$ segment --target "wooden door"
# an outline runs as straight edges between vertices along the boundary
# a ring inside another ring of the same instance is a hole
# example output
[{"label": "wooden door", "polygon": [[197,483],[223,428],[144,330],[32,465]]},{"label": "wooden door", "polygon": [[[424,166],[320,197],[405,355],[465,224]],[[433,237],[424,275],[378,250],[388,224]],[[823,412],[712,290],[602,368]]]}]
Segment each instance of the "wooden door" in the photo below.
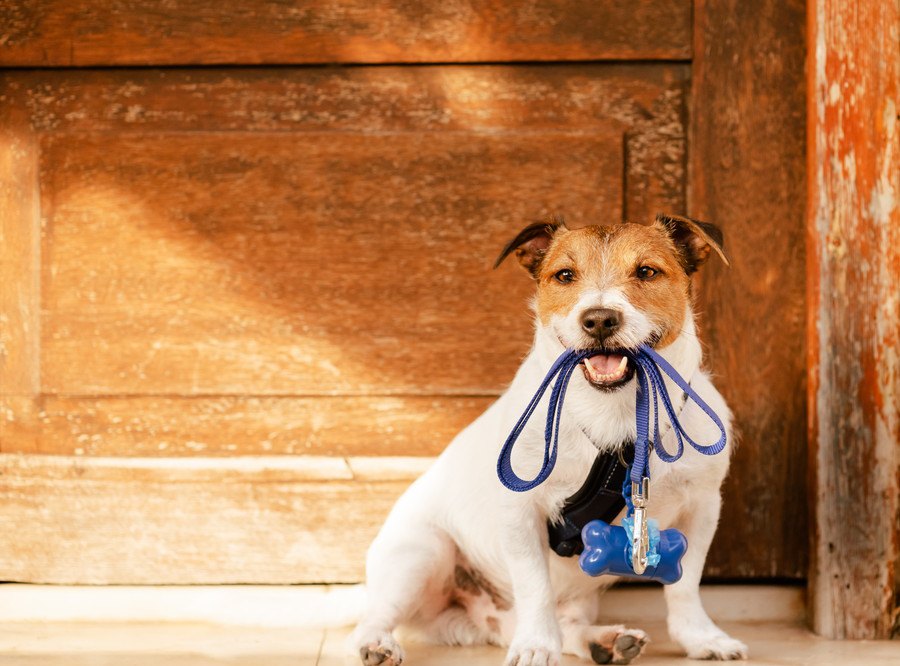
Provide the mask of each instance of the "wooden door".
[{"label": "wooden door", "polygon": [[[2,404],[0,440],[0,580],[65,583],[286,583],[359,581],[365,548],[396,497],[444,446],[503,390],[530,343],[529,282],[512,266],[489,270],[499,248],[522,224],[544,214],[562,214],[574,224],[647,218],[659,211],[703,213],[723,226],[735,260],[731,273],[715,269],[703,280],[701,309],[714,369],[736,411],[744,437],[726,494],[726,513],[706,572],[716,577],[802,577],[805,572],[805,523],[779,522],[806,490],[793,482],[805,459],[802,362],[744,369],[747,324],[763,312],[789,315],[766,329],[768,340],[802,353],[802,290],[763,295],[766,285],[780,284],[791,252],[758,245],[769,231],[789,242],[802,233],[802,216],[763,220],[731,206],[695,156],[687,173],[693,140],[707,158],[716,144],[715,126],[691,114],[724,113],[722,97],[734,88],[718,58],[694,59],[692,42],[727,23],[686,1],[621,3],[423,3],[255,3],[241,9],[199,0],[157,11],[139,3],[5,2],[10,21],[0,48],[0,129]],[[776,52],[786,24],[757,41]],[[720,176],[739,180],[743,163],[717,165]],[[734,154],[752,149],[742,135]]]}]

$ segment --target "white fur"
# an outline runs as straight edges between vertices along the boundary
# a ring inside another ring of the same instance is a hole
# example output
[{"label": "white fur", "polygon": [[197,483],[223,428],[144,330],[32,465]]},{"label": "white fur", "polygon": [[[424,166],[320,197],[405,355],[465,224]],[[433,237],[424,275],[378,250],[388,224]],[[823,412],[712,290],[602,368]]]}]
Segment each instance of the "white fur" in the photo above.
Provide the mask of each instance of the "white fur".
[{"label": "white fur", "polygon": [[[610,577],[590,578],[578,568],[577,558],[563,558],[548,550],[546,522],[582,484],[599,448],[609,450],[634,436],[635,380],[616,392],[601,392],[590,386],[579,371],[574,374],[566,397],[556,469],[542,485],[526,493],[511,492],[500,483],[495,472],[499,449],[553,361],[565,349],[560,339],[571,340],[575,322],[564,319],[537,327],[534,345],[505,394],[452,441],[433,466],[400,498],[369,550],[367,562],[367,610],[351,638],[352,647],[377,654],[367,663],[397,664],[402,657],[392,633],[399,624],[414,625],[433,639],[456,644],[496,643],[509,646],[507,663],[519,666],[557,664],[562,651],[589,658],[591,641],[625,646],[643,635],[638,630],[595,626],[600,590],[614,582]],[[649,513],[661,526],[682,528],[689,541],[682,580],[666,588],[669,632],[689,656],[723,659],[745,658],[747,647],[726,635],[708,618],[699,600],[698,583],[719,516],[720,486],[728,471],[729,452],[707,457],[687,447],[681,460],[669,465],[652,455]],[[701,366],[701,350],[690,309],[680,337],[660,352],[723,419],[730,433],[730,411]],[[447,609],[447,587],[460,555],[514,605],[512,610],[499,610],[485,597],[463,610],[458,606]],[[532,478],[542,463],[546,398],[518,440],[512,462],[519,476]],[[618,291],[591,293],[572,313],[575,318],[585,305],[612,305],[624,311],[626,334],[643,340],[653,327]],[[681,411],[681,422],[699,443],[717,439],[717,430],[691,401]],[[499,632],[484,625],[487,615],[499,619]],[[667,428],[664,443],[673,452],[675,439]]]},{"label": "white fur", "polygon": [[581,315],[591,308],[607,308],[619,311],[622,315],[622,324],[610,341],[610,346],[625,348],[635,348],[641,343],[649,338],[656,328],[646,315],[631,304],[620,289],[587,290],[565,316],[554,315],[550,323],[550,329],[564,346],[578,348],[589,346],[593,342],[584,332],[581,322]]}]

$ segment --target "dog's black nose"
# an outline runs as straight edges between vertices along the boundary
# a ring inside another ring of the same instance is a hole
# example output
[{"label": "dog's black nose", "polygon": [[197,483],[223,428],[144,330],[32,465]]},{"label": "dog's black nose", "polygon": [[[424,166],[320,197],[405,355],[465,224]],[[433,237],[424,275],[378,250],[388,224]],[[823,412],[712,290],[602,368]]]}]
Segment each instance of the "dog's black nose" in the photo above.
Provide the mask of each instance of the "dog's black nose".
[{"label": "dog's black nose", "polygon": [[583,330],[592,337],[600,341],[604,341],[611,336],[621,327],[623,319],[623,315],[621,311],[607,308],[595,308],[586,311],[582,314],[581,323]]}]

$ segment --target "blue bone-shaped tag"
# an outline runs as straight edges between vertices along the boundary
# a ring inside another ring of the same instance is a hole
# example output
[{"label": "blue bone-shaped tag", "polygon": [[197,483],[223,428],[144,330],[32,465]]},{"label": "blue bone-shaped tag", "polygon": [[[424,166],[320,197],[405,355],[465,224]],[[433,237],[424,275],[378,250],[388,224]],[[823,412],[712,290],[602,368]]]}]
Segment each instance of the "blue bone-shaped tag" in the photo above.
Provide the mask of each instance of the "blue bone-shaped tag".
[{"label": "blue bone-shaped tag", "polygon": [[654,566],[651,562],[643,574],[637,576],[631,566],[631,546],[628,533],[624,527],[610,525],[598,519],[586,524],[582,531],[582,538],[585,548],[579,558],[579,565],[584,572],[592,576],[608,574],[646,580],[653,580],[665,584],[677,582],[682,576],[681,560],[687,548],[687,539],[678,529],[668,529],[659,531],[659,540],[657,545],[658,561]]}]

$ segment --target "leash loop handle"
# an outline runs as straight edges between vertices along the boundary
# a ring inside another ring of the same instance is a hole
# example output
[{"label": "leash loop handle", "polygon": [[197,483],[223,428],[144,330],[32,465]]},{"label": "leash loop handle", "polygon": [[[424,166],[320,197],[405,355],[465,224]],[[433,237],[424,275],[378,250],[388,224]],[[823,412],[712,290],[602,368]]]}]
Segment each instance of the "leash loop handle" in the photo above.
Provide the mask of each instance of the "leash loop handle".
[{"label": "leash loop handle", "polygon": [[[727,435],[722,421],[711,407],[699,396],[685,379],[656,351],[642,344],[637,351],[626,350],[622,352],[634,363],[638,381],[636,401],[636,424],[637,436],[634,459],[629,474],[631,482],[643,485],[645,478],[649,479],[649,456],[651,447],[660,459],[668,463],[676,462],[683,454],[685,441],[703,455],[714,455],[724,450]],[[566,350],[554,363],[502,446],[497,465],[497,475],[503,485],[514,492],[525,492],[545,482],[555,466],[558,452],[558,441],[565,394],[575,368],[585,359],[600,353],[596,350]],[[541,468],[533,479],[524,479],[518,476],[512,468],[511,457],[516,442],[540,403],[551,383],[553,387],[550,392],[544,436],[545,444]],[[690,437],[680,422],[673,406],[660,370],[670,377],[683,391],[687,399],[693,400],[719,429],[720,438],[711,445],[701,445]],[[678,449],[672,455],[663,447],[659,424],[659,408],[660,400],[675,434]],[[630,514],[633,510],[630,484],[627,479],[623,491]],[[650,441],[650,421],[651,400],[653,404],[653,447]]]},{"label": "leash loop handle", "polygon": [[[504,486],[515,492],[525,492],[543,483],[552,471],[557,458],[559,430],[565,393],[574,370],[587,355],[583,352],[566,351],[554,363],[503,445],[497,464],[497,474]],[[519,477],[512,468],[511,458],[514,445],[555,377],[557,380],[551,391],[544,434],[545,446],[542,467],[534,478],[529,480]]]},{"label": "leash loop handle", "polygon": [[[652,400],[654,417],[653,432],[653,448],[659,458],[668,463],[675,462],[683,456],[685,441],[698,452],[705,455],[716,455],[725,448],[727,437],[726,429],[720,418],[683,377],[658,352],[643,344],[636,354],[628,354],[636,364],[639,383],[636,404],[637,443],[634,462],[630,474],[632,483],[641,483],[643,478],[649,478],[649,460],[650,438],[649,421],[650,405]],[[686,399],[695,402],[719,430],[719,439],[710,445],[699,444],[689,435],[679,419],[665,385],[663,371],[683,391]],[[678,447],[674,453],[670,453],[663,447],[659,421],[660,401],[672,427]]]}]

